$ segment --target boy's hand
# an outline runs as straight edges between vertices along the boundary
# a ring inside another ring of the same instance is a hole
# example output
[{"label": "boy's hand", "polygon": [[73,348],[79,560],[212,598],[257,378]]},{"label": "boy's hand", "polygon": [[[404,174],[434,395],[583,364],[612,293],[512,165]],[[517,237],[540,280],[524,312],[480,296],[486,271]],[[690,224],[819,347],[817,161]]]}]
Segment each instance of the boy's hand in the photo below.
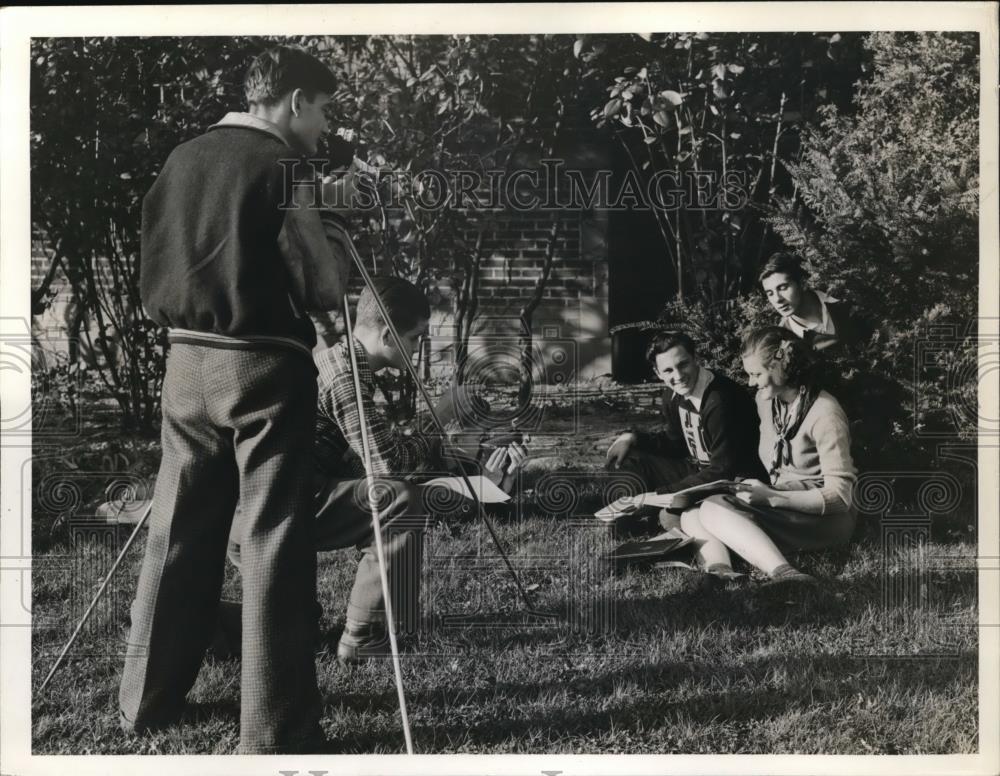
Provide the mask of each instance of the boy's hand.
[{"label": "boy's hand", "polygon": [[637,440],[636,434],[627,432],[620,435],[608,449],[606,460],[606,469],[614,470],[619,468],[621,464],[633,448]]},{"label": "boy's hand", "polygon": [[509,446],[498,448],[491,453],[484,466],[487,478],[506,492],[512,484],[514,476],[527,457],[527,447],[520,443],[514,442]]}]

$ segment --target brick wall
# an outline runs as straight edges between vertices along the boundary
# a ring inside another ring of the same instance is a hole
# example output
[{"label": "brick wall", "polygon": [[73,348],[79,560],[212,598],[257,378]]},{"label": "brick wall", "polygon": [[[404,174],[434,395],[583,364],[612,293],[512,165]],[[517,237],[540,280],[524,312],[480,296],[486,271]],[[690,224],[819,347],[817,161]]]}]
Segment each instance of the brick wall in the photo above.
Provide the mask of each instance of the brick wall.
[{"label": "brick wall", "polygon": [[[532,330],[541,347],[540,356],[547,357],[551,349],[572,350],[572,378],[589,378],[610,372],[610,342],[607,317],[607,214],[600,211],[576,209],[522,211],[509,209],[495,213],[496,225],[484,235],[479,290],[479,329],[488,336],[517,332],[520,327],[520,311],[534,294],[542,274],[553,221],[559,222],[552,267],[540,303],[533,316]],[[437,325],[442,332],[450,330],[451,318],[442,310]],[[467,241],[474,245],[476,234],[467,235]],[[535,192],[541,201],[546,199],[543,192]]]},{"label": "brick wall", "polygon": [[[61,269],[53,280],[51,287],[56,293],[49,306],[42,315],[34,316],[30,326],[37,345],[36,357],[41,357],[43,365],[53,364],[68,353],[69,347],[67,329],[67,310],[72,301],[71,287]],[[31,271],[31,289],[39,288],[51,264],[51,260],[45,250],[44,235],[35,232],[32,236]]]},{"label": "brick wall", "polygon": [[[524,212],[508,208],[494,213],[495,224],[484,236],[479,289],[479,316],[476,333],[491,338],[516,335],[520,328],[520,311],[534,292],[542,272],[553,218],[559,221],[559,231],[551,273],[540,304],[533,318],[533,330],[541,348],[540,357],[548,358],[545,342],[556,342],[560,352],[571,350],[571,378],[589,378],[610,372],[610,339],[608,334],[607,251],[607,214],[600,211],[565,210]],[[436,373],[446,374],[454,368],[452,348],[454,325],[454,297],[446,287],[433,312],[431,365]],[[70,297],[68,282],[61,275],[55,285],[61,290],[52,306],[37,323],[42,329],[65,330],[64,316]],[[48,266],[41,235],[33,242],[32,285],[37,288]],[[343,332],[342,320],[328,316],[315,316],[322,342],[329,344]],[[361,289],[361,279],[354,273],[350,290],[354,303]],[[468,234],[467,242],[474,246],[477,234]]]}]

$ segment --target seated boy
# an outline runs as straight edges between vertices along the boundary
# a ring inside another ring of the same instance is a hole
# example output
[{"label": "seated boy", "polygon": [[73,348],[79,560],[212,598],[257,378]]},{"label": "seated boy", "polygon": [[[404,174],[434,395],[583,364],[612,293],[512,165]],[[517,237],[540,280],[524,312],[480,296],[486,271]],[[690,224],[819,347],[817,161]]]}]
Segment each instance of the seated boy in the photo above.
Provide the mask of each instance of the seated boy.
[{"label": "seated boy", "polygon": [[[726,376],[711,371],[699,364],[695,343],[684,333],[663,331],[655,335],[647,351],[647,357],[657,377],[665,383],[661,410],[665,424],[664,429],[655,433],[631,429],[619,435],[607,452],[607,468],[631,472],[640,477],[646,491],[672,492],[721,479],[744,477],[767,478],[757,454],[758,438],[758,421],[753,399],[747,391]],[[663,514],[661,521],[666,528],[676,524],[674,520]]]},{"label": "seated boy", "polygon": [[[400,354],[370,290],[366,286],[358,301],[353,346],[357,363],[379,518],[384,531],[383,544],[397,633],[414,633],[418,627],[423,531],[430,519],[423,488],[414,481],[422,474],[440,475],[443,467],[440,438],[391,429],[383,413],[376,407],[374,374],[383,368],[403,368],[427,331],[431,307],[419,288],[400,278],[374,278],[374,282],[407,352]],[[346,338],[316,356],[319,376],[315,450],[315,504],[314,539],[317,550],[332,550],[355,546],[363,552],[348,603],[346,624],[336,652],[342,661],[352,661],[389,653],[383,596],[371,518],[359,416],[350,355]],[[527,455],[524,446],[514,444],[493,452],[484,463],[485,475],[502,487]],[[447,403],[456,408],[442,422],[454,419],[463,424],[462,409],[471,403],[449,397]],[[239,546],[231,536],[230,558],[239,566]]]}]

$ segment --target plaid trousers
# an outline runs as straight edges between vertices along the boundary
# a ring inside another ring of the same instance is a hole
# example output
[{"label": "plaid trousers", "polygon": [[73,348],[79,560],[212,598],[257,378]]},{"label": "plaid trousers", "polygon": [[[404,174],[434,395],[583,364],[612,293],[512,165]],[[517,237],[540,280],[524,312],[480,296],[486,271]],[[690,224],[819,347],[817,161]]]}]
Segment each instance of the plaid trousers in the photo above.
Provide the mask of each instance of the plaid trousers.
[{"label": "plaid trousers", "polygon": [[[466,500],[456,495],[450,497],[438,491],[429,491],[415,481],[449,473],[443,471],[436,473],[407,474],[407,480],[396,476],[375,478],[373,494],[381,526],[389,586],[397,633],[416,634],[421,620],[420,597],[424,535],[432,512],[458,511]],[[355,547],[359,553],[359,563],[346,612],[348,622],[360,625],[386,623],[385,605],[375,543],[366,478],[328,477],[316,472],[313,507],[315,550],[326,551]],[[435,409],[442,424],[455,420],[470,433],[456,438],[474,449],[480,440],[482,417],[489,413],[489,405],[462,386],[453,386],[438,402]],[[228,545],[229,560],[242,570],[241,537],[237,521],[231,532]],[[472,460],[462,461],[456,458],[450,463],[463,466],[472,474],[479,473]],[[317,621],[322,612],[322,605],[314,599],[311,608]],[[235,610],[236,602],[225,602],[228,610]],[[353,389],[347,401],[354,402]],[[445,461],[435,461],[443,470]]]},{"label": "plaid trousers", "polygon": [[[385,604],[371,518],[367,480],[333,480],[319,491],[315,529],[318,550],[329,550],[355,545],[361,554],[346,613],[347,619],[357,625],[385,623]],[[427,528],[429,516],[422,487],[399,480],[376,479],[372,492],[382,528],[386,568],[396,627],[400,634],[416,634],[420,623],[420,594],[423,552],[423,531]]]},{"label": "plaid trousers", "polygon": [[[366,479],[336,479],[319,482],[314,503],[314,536],[317,552],[355,547],[361,556],[346,611],[347,619],[356,624],[386,623],[385,606],[371,517]],[[416,634],[420,623],[420,593],[423,551],[423,532],[427,529],[429,518],[426,489],[411,482],[396,479],[376,478],[373,492],[381,526],[388,581],[397,631],[402,634]],[[229,540],[228,556],[231,562],[242,570],[241,538],[234,528]],[[312,607],[315,612],[322,612],[319,602]]]},{"label": "plaid trousers", "polygon": [[284,350],[236,350],[174,343],[169,354],[162,394],[162,457],[153,500],[147,543],[135,599],[119,698],[122,726],[137,731],[156,728],[178,720],[200,667],[213,630],[223,580],[227,540],[236,513],[242,542],[243,588],[240,752],[246,754],[294,751],[317,730],[321,706],[317,685],[309,610],[290,603],[314,600],[316,582],[311,484],[316,388],[315,366],[305,356]]}]

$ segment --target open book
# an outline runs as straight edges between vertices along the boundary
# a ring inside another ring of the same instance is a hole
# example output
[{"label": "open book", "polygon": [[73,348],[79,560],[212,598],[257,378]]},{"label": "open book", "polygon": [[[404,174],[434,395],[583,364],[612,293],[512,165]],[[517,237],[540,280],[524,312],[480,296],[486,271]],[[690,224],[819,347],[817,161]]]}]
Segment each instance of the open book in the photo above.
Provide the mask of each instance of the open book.
[{"label": "open book", "polygon": [[685,509],[712,495],[731,494],[740,489],[740,483],[732,480],[717,480],[673,492],[664,492],[656,491],[618,499],[595,513],[595,517],[606,522],[611,522],[646,507]]}]

